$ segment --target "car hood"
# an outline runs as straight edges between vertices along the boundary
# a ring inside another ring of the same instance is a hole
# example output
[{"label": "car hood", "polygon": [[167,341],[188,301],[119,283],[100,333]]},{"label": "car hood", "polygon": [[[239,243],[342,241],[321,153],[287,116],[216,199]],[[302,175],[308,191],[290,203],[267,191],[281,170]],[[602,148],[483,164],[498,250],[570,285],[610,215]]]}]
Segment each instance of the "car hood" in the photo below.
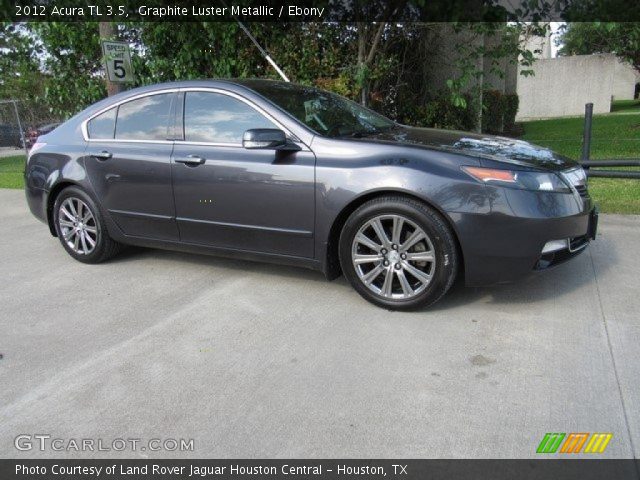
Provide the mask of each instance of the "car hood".
[{"label": "car hood", "polygon": [[425,147],[429,149],[445,151],[527,167],[539,169],[564,170],[578,165],[578,163],[566,157],[560,155],[548,149],[520,140],[504,137],[458,131],[398,126],[390,131],[366,137],[367,141],[390,143]]}]

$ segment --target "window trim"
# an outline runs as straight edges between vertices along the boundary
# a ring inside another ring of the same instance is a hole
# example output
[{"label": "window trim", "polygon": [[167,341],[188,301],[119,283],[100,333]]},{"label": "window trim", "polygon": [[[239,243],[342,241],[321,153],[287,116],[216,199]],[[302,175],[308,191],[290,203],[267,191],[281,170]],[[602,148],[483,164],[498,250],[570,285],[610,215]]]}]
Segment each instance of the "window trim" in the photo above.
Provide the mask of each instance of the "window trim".
[{"label": "window trim", "polygon": [[[167,144],[172,144],[174,140],[149,140],[127,139],[91,139],[88,134],[88,123],[94,118],[115,107],[119,110],[120,105],[142,98],[155,95],[171,93],[175,93],[180,90],[176,88],[164,89],[151,92],[146,92],[121,100],[106,107],[93,114],[81,123],[81,129],[83,137],[86,142],[111,143],[144,143]],[[116,115],[116,125],[117,123],[117,113]],[[114,137],[115,135],[115,127],[114,129]]]},{"label": "window trim", "polygon": [[[239,94],[234,92],[216,87],[178,87],[174,88],[163,89],[142,93],[119,101],[107,106],[93,114],[81,123],[81,129],[83,137],[86,142],[115,143],[142,143],[188,145],[213,146],[237,148],[243,148],[241,143],[229,143],[199,142],[187,141],[183,139],[159,140],[113,139],[93,139],[89,138],[87,125],[89,121],[114,107],[119,108],[122,104],[145,97],[154,95],[170,93],[185,93],[181,100],[178,96],[177,101],[185,101],[187,92],[208,92],[217,93],[235,98],[243,102],[264,116],[281,129],[291,141],[303,147],[302,151],[310,151],[308,146],[266,110]],[[182,130],[182,135],[184,139],[184,119],[178,119],[176,117],[173,122],[175,137],[175,130]],[[175,117],[177,108],[172,110]],[[183,104],[183,115],[184,113],[184,102]]]},{"label": "window trim", "polygon": [[265,117],[279,128],[284,131],[287,137],[293,142],[306,146],[300,139],[269,113],[254,103],[237,93],[213,87],[184,87],[179,90],[185,94],[182,99],[183,105],[182,114],[183,112],[183,118],[177,120],[178,130],[182,129],[182,140],[175,140],[176,144],[185,145],[214,146],[238,148],[243,148],[242,143],[214,142],[209,142],[189,141],[185,140],[186,136],[184,119],[185,112],[184,105],[186,101],[186,94],[192,92],[217,93],[231,97],[241,101]]}]

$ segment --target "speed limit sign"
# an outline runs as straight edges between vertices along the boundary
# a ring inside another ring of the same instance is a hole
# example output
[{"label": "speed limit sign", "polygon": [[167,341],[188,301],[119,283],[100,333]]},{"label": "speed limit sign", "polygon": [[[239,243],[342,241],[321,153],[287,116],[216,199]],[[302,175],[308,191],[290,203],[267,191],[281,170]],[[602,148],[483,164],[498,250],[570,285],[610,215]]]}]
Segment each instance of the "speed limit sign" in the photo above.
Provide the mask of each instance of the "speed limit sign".
[{"label": "speed limit sign", "polygon": [[133,70],[131,62],[130,52],[128,43],[124,42],[108,41],[102,41],[102,48],[109,81],[114,82],[134,82]]}]

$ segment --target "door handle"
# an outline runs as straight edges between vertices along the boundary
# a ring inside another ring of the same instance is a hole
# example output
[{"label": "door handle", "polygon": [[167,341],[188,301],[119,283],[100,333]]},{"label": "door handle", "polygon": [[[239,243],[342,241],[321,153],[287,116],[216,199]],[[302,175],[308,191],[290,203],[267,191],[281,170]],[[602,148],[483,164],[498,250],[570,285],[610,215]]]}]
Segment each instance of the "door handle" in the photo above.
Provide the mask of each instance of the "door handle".
[{"label": "door handle", "polygon": [[185,158],[174,158],[175,163],[181,163],[194,166],[203,164],[206,160],[206,159],[200,156],[196,155],[189,155]]},{"label": "door handle", "polygon": [[112,153],[105,150],[106,151],[94,152],[90,153],[90,156],[94,157],[99,160],[105,161],[113,157]]}]

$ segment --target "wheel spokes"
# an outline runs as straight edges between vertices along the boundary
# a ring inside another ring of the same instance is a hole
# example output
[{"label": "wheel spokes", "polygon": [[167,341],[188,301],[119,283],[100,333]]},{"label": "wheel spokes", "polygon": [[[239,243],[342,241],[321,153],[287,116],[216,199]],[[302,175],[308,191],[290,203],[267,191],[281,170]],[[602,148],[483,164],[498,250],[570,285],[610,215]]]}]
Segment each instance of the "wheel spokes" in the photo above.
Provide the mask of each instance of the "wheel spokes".
[{"label": "wheel spokes", "polygon": [[386,268],[385,271],[385,277],[384,282],[381,289],[381,294],[387,297],[392,297],[392,291],[393,279],[395,274],[393,268]]},{"label": "wheel spokes", "polygon": [[388,247],[390,246],[390,242],[386,234],[379,218],[376,218],[370,222],[372,227],[383,246]]},{"label": "wheel spokes", "polygon": [[96,241],[88,234],[85,235],[86,240],[89,244],[92,250],[95,247],[96,243]]},{"label": "wheel spokes", "polygon": [[363,233],[361,233],[356,237],[356,241],[366,246],[370,249],[374,251],[379,251],[382,247],[382,245],[376,243],[368,237]]},{"label": "wheel spokes", "polygon": [[74,224],[72,222],[65,220],[60,220],[59,223],[62,227],[69,228],[74,228]]},{"label": "wheel spokes", "polygon": [[368,220],[360,228],[354,237],[352,245],[352,263],[360,280],[368,289],[384,298],[402,300],[409,299],[423,292],[432,280],[436,266],[435,250],[432,242],[425,230],[406,217],[396,214],[383,214]]},{"label": "wheel spokes", "polygon": [[391,240],[393,244],[400,245],[402,229],[404,225],[404,220],[402,217],[394,216],[393,219],[392,235]]},{"label": "wheel spokes", "polygon": [[384,270],[385,270],[380,264],[375,267],[362,278],[363,282],[367,285],[371,284],[382,272]]},{"label": "wheel spokes", "polygon": [[431,279],[431,275],[430,275],[423,271],[415,267],[410,264],[405,262],[403,265],[403,268],[412,275],[418,280],[425,284],[429,283]]},{"label": "wheel spokes", "polygon": [[404,270],[401,270],[397,272],[397,275],[404,295],[407,296],[411,296],[415,293],[413,289],[409,283],[405,275]]},{"label": "wheel spokes", "polygon": [[433,252],[428,251],[426,252],[418,252],[406,253],[406,261],[423,262],[433,262],[434,260]]},{"label": "wheel spokes", "polygon": [[58,211],[58,224],[61,235],[68,248],[77,254],[88,255],[95,249],[98,241],[98,230],[96,222],[92,212],[88,205],[82,200],[75,197],[71,197],[64,200]]},{"label": "wheel spokes", "polygon": [[400,247],[400,249],[405,251],[409,249],[421,240],[425,238],[425,233],[420,229],[416,229],[409,237]]},{"label": "wheel spokes", "polygon": [[353,259],[354,263],[356,264],[360,264],[377,262],[382,260],[382,256],[378,255],[372,255],[356,254]]},{"label": "wheel spokes", "polygon": [[69,220],[73,222],[75,219],[75,218],[63,205],[60,209],[60,213],[61,211]]}]

